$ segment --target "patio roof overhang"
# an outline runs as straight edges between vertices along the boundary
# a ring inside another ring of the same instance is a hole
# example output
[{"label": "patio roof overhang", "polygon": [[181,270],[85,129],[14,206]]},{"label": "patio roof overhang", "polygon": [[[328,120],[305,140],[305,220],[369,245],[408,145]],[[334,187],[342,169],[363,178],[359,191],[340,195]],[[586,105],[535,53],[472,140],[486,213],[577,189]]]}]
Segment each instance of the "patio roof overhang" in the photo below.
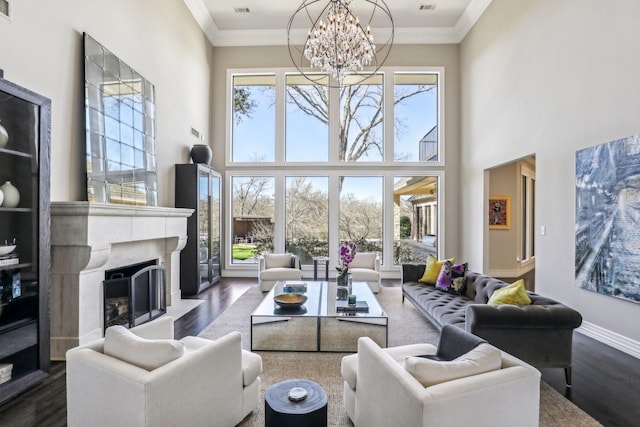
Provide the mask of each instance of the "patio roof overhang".
[{"label": "patio roof overhang", "polygon": [[435,195],[437,190],[437,177],[433,176],[428,177],[410,177],[404,178],[397,182],[394,187],[394,201],[396,205],[400,205],[400,196],[407,195],[420,195],[422,196]]}]

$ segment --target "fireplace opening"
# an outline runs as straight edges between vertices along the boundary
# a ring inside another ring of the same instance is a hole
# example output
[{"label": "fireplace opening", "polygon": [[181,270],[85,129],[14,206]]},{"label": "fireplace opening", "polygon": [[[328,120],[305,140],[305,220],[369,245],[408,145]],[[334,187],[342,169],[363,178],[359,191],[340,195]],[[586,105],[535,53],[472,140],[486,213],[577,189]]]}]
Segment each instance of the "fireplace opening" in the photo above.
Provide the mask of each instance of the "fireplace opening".
[{"label": "fireplace opening", "polygon": [[122,325],[128,328],[150,321],[166,313],[166,274],[164,266],[158,265],[156,260],[122,267],[106,271],[103,284],[104,294],[104,329],[114,325]]}]

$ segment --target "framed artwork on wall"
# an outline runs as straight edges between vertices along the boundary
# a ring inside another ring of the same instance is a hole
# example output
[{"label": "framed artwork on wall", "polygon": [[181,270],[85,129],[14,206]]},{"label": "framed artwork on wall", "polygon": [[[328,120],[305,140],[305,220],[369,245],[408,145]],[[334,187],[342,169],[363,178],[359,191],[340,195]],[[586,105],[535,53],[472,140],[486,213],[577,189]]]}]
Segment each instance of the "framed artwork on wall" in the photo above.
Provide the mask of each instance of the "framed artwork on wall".
[{"label": "framed artwork on wall", "polygon": [[510,215],[511,207],[511,198],[508,196],[489,196],[489,208],[488,212],[489,216],[489,229],[511,229],[511,219]]},{"label": "framed artwork on wall", "polygon": [[639,181],[640,175],[640,134],[624,138],[576,151],[575,264],[575,280],[578,287],[623,300],[640,303],[640,264],[638,260],[640,256],[640,217],[639,213],[640,201]]}]

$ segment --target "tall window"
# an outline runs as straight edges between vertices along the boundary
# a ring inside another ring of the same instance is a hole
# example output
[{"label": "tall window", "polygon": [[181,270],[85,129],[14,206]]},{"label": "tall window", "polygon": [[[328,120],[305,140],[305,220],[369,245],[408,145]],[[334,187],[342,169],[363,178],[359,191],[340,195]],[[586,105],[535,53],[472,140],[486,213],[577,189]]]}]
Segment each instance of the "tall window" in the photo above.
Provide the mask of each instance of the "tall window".
[{"label": "tall window", "polygon": [[287,162],[325,162],[329,160],[329,92],[327,86],[314,85],[300,75],[286,75],[286,132],[285,136],[286,146],[285,157]]},{"label": "tall window", "polygon": [[274,178],[267,176],[234,176],[231,181],[232,193],[232,230],[233,234],[232,257],[232,263],[255,263],[257,253],[274,251],[273,238],[273,230],[275,206],[274,199]]},{"label": "tall window", "polygon": [[233,162],[273,162],[275,158],[275,128],[276,124],[275,91],[275,75],[254,76],[234,76],[233,80],[232,99],[233,112],[232,143],[231,153]]},{"label": "tall window", "polygon": [[341,241],[349,240],[356,242],[360,251],[383,253],[383,178],[379,176],[342,176],[340,182],[339,236]]},{"label": "tall window", "polygon": [[340,88],[340,128],[338,141],[339,151],[339,160],[347,162],[362,161],[382,161],[384,152],[383,129],[383,76],[379,74],[367,79],[359,85],[348,86]]},{"label": "tall window", "polygon": [[303,264],[310,264],[314,256],[329,256],[328,241],[329,224],[328,211],[328,177],[312,177],[296,176],[294,177],[286,177],[285,232],[285,246],[286,250],[299,256]]},{"label": "tall window", "polygon": [[226,156],[227,198],[229,241],[233,242],[228,257],[227,267],[240,268],[243,264],[255,262],[258,254],[271,251],[296,253],[308,269],[314,256],[329,256],[333,265],[337,264],[340,241],[355,240],[361,250],[382,254],[383,265],[390,269],[403,262],[423,261],[427,253],[437,254],[442,217],[438,202],[443,178],[441,92],[443,69],[417,70],[387,68],[357,85],[330,88],[312,83],[289,70],[262,70],[258,74],[245,70],[229,70],[229,122],[232,126],[227,145],[230,155]]},{"label": "tall window", "polygon": [[394,161],[402,162],[417,161],[426,162],[439,160],[438,97],[438,73],[395,73],[394,78],[394,98],[395,130]]},{"label": "tall window", "polygon": [[438,223],[437,219],[438,195],[438,178],[434,176],[395,176],[394,181],[394,264],[409,263],[423,263],[429,254],[437,256]]}]

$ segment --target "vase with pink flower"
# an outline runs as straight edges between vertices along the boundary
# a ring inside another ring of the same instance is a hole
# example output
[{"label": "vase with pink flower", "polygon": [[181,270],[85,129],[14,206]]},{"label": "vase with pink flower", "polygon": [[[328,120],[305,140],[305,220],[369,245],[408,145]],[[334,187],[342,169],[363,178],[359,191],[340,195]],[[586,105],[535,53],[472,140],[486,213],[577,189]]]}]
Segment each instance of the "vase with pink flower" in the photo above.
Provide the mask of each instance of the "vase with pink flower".
[{"label": "vase with pink flower", "polygon": [[353,260],[357,250],[357,245],[351,241],[346,241],[341,245],[340,250],[339,266],[336,268],[339,273],[336,280],[337,282],[337,292],[339,300],[346,300],[352,291],[352,284],[351,273],[349,270],[349,266]]}]

